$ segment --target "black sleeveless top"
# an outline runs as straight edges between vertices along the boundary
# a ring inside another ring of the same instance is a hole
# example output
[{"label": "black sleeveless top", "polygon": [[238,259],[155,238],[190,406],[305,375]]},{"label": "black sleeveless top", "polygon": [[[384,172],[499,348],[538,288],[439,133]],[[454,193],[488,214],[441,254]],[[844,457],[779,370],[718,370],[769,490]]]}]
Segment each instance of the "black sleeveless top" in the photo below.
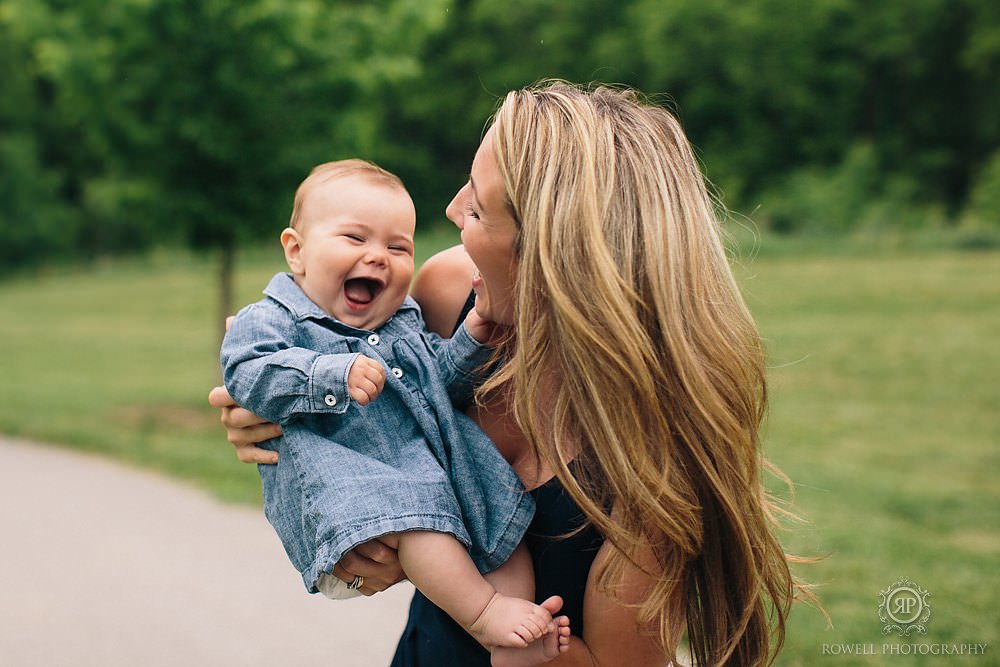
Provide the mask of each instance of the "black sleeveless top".
[{"label": "black sleeveless top", "polygon": [[[563,537],[585,523],[582,512],[569,496],[557,479],[553,479],[531,492],[536,502],[536,512],[524,540],[533,562],[536,588],[536,603],[554,595],[563,596],[564,604],[561,613],[569,617],[573,634],[582,635],[584,626],[583,609],[584,593],[590,568],[604,538],[590,525],[575,535]],[[417,591],[410,605],[409,617],[390,667],[489,667],[490,655],[444,612]],[[474,294],[471,294],[457,322],[462,322],[474,303]]]}]

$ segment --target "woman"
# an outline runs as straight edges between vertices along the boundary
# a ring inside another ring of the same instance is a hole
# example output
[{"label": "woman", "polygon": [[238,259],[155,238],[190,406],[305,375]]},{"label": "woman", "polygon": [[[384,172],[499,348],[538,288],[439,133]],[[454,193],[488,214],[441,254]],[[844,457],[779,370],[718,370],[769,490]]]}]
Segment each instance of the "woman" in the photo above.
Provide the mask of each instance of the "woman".
[{"label": "woman", "polygon": [[[459,317],[471,269],[476,311],[512,332],[498,349],[499,369],[484,385],[473,415],[538,499],[538,514],[527,538],[536,565],[537,595],[561,594],[574,631],[570,647],[550,665],[662,665],[673,659],[685,630],[691,657],[698,665],[754,665],[770,663],[783,642],[785,619],[797,588],[770,523],[774,510],[761,484],[763,461],[758,432],[766,407],[764,360],[758,332],[742,300],[725,257],[713,205],[691,149],[677,121],[665,110],[639,102],[633,93],[605,88],[586,90],[556,81],[507,94],[473,160],[470,179],[447,208],[447,216],[460,227],[466,256],[454,249],[428,261],[412,289],[431,327],[450,330]],[[393,665],[488,664],[489,658],[418,594]],[[391,545],[371,542],[344,559],[334,573],[346,581],[363,575],[370,594],[387,587],[399,576]],[[223,419],[243,461],[262,456],[251,444],[276,432],[239,409],[226,408]],[[219,407],[232,403],[216,389],[211,402]]]}]

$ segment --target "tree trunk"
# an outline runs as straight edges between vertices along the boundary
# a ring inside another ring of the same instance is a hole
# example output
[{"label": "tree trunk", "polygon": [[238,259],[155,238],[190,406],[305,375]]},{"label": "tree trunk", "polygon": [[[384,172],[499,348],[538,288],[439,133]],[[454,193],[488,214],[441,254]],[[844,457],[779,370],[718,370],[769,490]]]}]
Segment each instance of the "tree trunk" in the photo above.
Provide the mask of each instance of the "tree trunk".
[{"label": "tree trunk", "polygon": [[226,329],[226,319],[233,314],[232,310],[233,304],[233,279],[236,245],[234,237],[229,236],[220,247],[218,274],[219,297],[218,304],[219,308],[217,319],[219,330],[219,339],[220,348]]}]

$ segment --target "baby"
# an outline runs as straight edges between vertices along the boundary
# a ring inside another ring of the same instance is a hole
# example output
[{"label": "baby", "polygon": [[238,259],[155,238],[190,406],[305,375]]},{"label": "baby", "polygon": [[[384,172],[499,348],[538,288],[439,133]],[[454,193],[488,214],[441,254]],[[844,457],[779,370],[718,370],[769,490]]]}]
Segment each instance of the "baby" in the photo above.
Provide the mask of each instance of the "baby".
[{"label": "baby", "polygon": [[552,620],[562,601],[557,596],[535,605],[531,559],[520,542],[533,514],[533,503],[514,472],[482,431],[454,406],[469,402],[478,373],[490,356],[491,325],[472,311],[451,340],[426,332],[417,304],[407,295],[414,268],[415,208],[401,181],[389,172],[362,160],[346,160],[318,165],[297,189],[290,225],[280,234],[290,274],[280,273],[269,282],[264,299],[243,309],[230,325],[221,353],[225,385],[238,404],[284,427],[282,437],[265,444],[281,453],[277,465],[261,467],[266,513],[308,589],[336,599],[356,594],[364,579],[346,584],[331,574],[344,552],[377,537],[393,534],[398,538],[398,558],[409,580],[486,647],[524,647],[543,637],[546,658],[554,657],[569,641],[564,619]]}]

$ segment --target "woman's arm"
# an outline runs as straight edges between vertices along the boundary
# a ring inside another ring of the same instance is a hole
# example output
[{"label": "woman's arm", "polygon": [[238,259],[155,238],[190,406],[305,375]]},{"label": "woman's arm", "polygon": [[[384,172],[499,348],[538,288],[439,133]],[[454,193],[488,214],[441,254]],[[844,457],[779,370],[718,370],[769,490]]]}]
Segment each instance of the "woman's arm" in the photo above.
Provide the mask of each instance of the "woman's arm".
[{"label": "woman's arm", "polygon": [[[571,636],[570,649],[547,664],[553,667],[615,667],[621,665],[632,667],[665,667],[669,662],[654,634],[639,632],[636,607],[622,605],[637,605],[646,600],[653,581],[636,567],[628,566],[620,588],[621,602],[598,590],[596,583],[596,574],[607,560],[613,547],[606,541],[592,564],[585,592],[584,604],[585,628],[583,637]],[[656,567],[650,553],[642,557],[642,566]],[[676,635],[679,643],[680,629],[679,623]]]}]

